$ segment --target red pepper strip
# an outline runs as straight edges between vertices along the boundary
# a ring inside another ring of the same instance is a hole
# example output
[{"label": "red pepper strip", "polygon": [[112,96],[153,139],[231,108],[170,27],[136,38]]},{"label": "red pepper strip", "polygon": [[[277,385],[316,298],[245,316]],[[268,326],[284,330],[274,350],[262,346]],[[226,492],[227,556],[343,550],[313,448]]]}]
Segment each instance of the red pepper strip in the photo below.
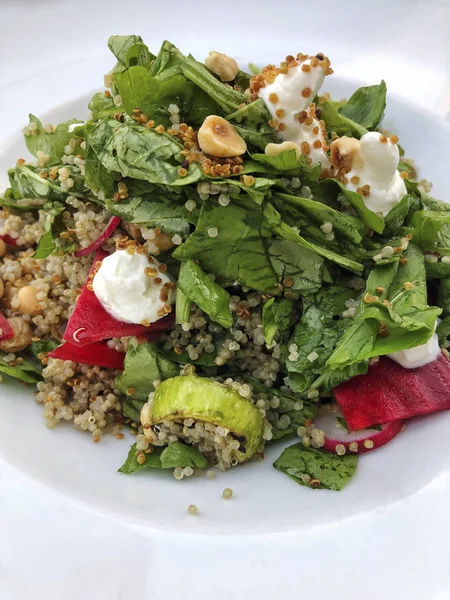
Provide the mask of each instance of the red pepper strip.
[{"label": "red pepper strip", "polygon": [[67,360],[82,364],[95,365],[100,367],[123,370],[125,353],[121,352],[109,347],[106,341],[97,342],[80,347],[66,342],[49,353],[49,357],[63,360]]},{"label": "red pepper strip", "polygon": [[1,236],[0,234],[0,239],[1,239],[8,245],[13,246],[17,246],[17,240],[9,235],[10,234],[2,234]]},{"label": "red pepper strip", "polygon": [[117,216],[113,216],[101,234],[88,246],[84,248],[78,250],[74,252],[74,256],[79,257],[88,256],[97,250],[112,234],[120,223],[121,219]]},{"label": "red pepper strip", "polygon": [[[66,328],[63,339],[78,346],[82,346],[107,339],[130,336],[143,337],[154,340],[157,336],[152,334],[170,329],[173,323],[174,317],[173,312],[147,327],[139,324],[124,323],[112,317],[103,307],[93,291],[85,285],[82,290]],[[91,274],[95,267],[96,263],[100,262],[109,254],[100,248],[95,255]]]},{"label": "red pepper strip", "polygon": [[9,323],[2,313],[0,313],[0,341],[10,339],[14,337],[14,333]]},{"label": "red pepper strip", "polygon": [[365,429],[371,426],[409,418],[419,415],[444,410],[450,408],[450,360],[442,353],[437,359],[422,367],[414,369],[406,369],[390,359],[382,356],[378,362],[370,367],[367,374],[357,376],[337,386],[333,392],[340,409],[351,431]]}]

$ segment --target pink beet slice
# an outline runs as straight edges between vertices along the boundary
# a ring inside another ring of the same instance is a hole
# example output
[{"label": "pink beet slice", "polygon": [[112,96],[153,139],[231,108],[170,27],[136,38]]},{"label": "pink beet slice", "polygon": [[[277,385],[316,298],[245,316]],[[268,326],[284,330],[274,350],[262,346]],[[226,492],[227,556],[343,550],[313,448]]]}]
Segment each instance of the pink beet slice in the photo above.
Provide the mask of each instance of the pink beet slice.
[{"label": "pink beet slice", "polygon": [[[89,290],[86,284],[82,290],[66,328],[63,339],[77,346],[82,346],[107,339],[130,336],[143,337],[156,340],[158,332],[170,329],[174,318],[172,313],[147,327],[139,324],[124,323],[112,317],[103,307],[93,291]],[[91,274],[97,264],[109,254],[100,248],[95,254]]]},{"label": "pink beet slice", "polygon": [[17,246],[17,240],[9,235],[10,234],[2,234],[1,236],[0,234],[0,239],[1,239],[8,245],[13,246]]},{"label": "pink beet slice", "polygon": [[97,366],[107,368],[123,370],[125,353],[121,352],[109,347],[106,341],[83,345],[82,347],[66,342],[49,353],[49,357],[57,359],[72,361],[78,363]]},{"label": "pink beet slice", "polygon": [[367,374],[357,376],[337,386],[333,392],[340,409],[351,431],[364,429],[373,425],[411,418],[418,415],[444,410],[450,408],[450,361],[442,352],[436,360],[422,367],[415,369],[405,369],[387,357],[381,357],[379,361],[370,367]]},{"label": "pink beet slice", "polygon": [[1,312],[0,314],[0,341],[10,339],[14,337],[14,333],[13,330],[7,320]]},{"label": "pink beet slice", "polygon": [[329,452],[336,453],[336,446],[343,445],[348,453],[362,453],[370,451],[380,447],[386,444],[390,441],[400,432],[404,422],[401,420],[382,425],[380,431],[376,430],[365,429],[357,431],[348,431],[339,423],[337,419],[341,414],[336,405],[327,405],[320,408],[313,422],[316,427],[324,432],[325,436],[325,444],[321,449]]},{"label": "pink beet slice", "polygon": [[120,223],[121,219],[117,216],[113,216],[110,220],[105,228],[101,234],[88,246],[84,248],[78,250],[74,252],[74,256],[79,257],[88,256],[97,250],[112,234]]}]

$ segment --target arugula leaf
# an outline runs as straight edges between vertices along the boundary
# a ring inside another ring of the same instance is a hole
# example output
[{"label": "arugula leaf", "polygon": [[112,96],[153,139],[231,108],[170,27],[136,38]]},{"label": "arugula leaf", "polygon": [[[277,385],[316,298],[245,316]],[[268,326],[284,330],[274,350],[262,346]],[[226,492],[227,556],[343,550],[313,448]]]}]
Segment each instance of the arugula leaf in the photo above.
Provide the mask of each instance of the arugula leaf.
[{"label": "arugula leaf", "polygon": [[172,236],[177,233],[185,237],[189,234],[190,228],[190,223],[195,223],[196,220],[191,213],[183,206],[178,205],[172,202],[168,194],[156,193],[152,193],[136,197],[129,197],[117,203],[113,200],[107,199],[105,203],[106,209],[112,214],[121,217],[124,221],[152,228],[157,227],[167,234]]},{"label": "arugula leaf", "polygon": [[355,220],[332,208],[318,201],[285,194],[277,193],[276,197],[292,205],[297,208],[315,221],[321,224],[328,222],[333,225],[333,230],[337,231],[355,243],[360,243],[362,239],[362,228]]},{"label": "arugula leaf", "polygon": [[[272,265],[267,247],[267,227],[262,208],[246,197],[239,196],[239,201],[234,201],[224,208],[215,201],[209,200],[204,202],[196,229],[181,246],[174,251],[173,256],[179,260],[196,259],[204,270],[230,282],[238,281],[240,284],[256,290],[272,293],[278,291],[277,285],[278,279]],[[208,231],[217,229],[218,233],[217,237],[210,237]]]},{"label": "arugula leaf", "polygon": [[185,57],[179,50],[179,49],[170,42],[166,40],[162,44],[159,52],[150,69],[150,74],[153,76],[160,76],[169,77],[175,74],[179,74],[182,72],[181,65]]},{"label": "arugula leaf", "polygon": [[0,373],[3,373],[15,379],[28,383],[36,383],[42,379],[40,369],[28,361],[22,358],[22,364],[11,364],[3,360],[5,353],[0,353]]},{"label": "arugula leaf", "polygon": [[279,142],[279,137],[275,131],[268,125],[271,115],[262,99],[258,99],[237,109],[225,118],[232,123],[238,132],[248,144],[264,151],[267,144],[271,142]]},{"label": "arugula leaf", "polygon": [[442,254],[446,255],[450,255],[450,212],[440,212],[428,210],[423,210],[414,213],[410,224],[414,227],[413,234],[413,241],[425,250],[433,251],[437,251]]},{"label": "arugula leaf", "polygon": [[289,333],[294,321],[295,313],[295,301],[284,298],[276,298],[272,297],[263,304],[262,317],[262,326],[266,344],[270,346],[272,343],[277,332],[282,341]]},{"label": "arugula leaf", "polygon": [[130,35],[128,36],[110,36],[108,43],[108,47],[117,59],[118,63],[114,69],[115,74],[132,65],[142,65],[148,68],[152,59],[156,58],[150,52],[140,36],[136,35]]},{"label": "arugula leaf", "polygon": [[[31,198],[21,198],[19,193],[17,187],[13,193],[12,188],[8,188],[5,192],[4,197],[0,199],[0,205],[4,207],[11,208],[18,211],[25,211],[38,210],[44,207],[48,200],[48,199],[44,197],[38,198],[35,197]],[[15,192],[16,198],[14,195]]]},{"label": "arugula leaf", "polygon": [[68,131],[69,126],[78,122],[76,119],[69,120],[58,125],[53,133],[46,133],[40,120],[32,114],[29,115],[30,124],[35,124],[37,127],[32,134],[25,135],[25,141],[28,149],[31,154],[36,157],[38,152],[42,152],[51,157],[47,165],[52,165],[59,162],[64,153],[64,149],[74,135],[74,133]]},{"label": "arugula leaf", "polygon": [[195,164],[190,166],[187,177],[180,177],[178,171],[180,164],[176,164],[180,156],[181,148],[180,144],[168,135],[157,133],[153,130],[127,123],[121,123],[115,121],[102,121],[95,125],[89,136],[89,141],[93,150],[102,164],[107,170],[119,172],[125,176],[165,185],[184,186],[199,180],[202,176],[202,172],[199,166]]},{"label": "arugula leaf", "polygon": [[[424,343],[433,335],[437,316],[441,313],[441,309],[428,306],[425,268],[422,251],[411,242],[404,255],[408,262],[401,264],[393,262],[374,268],[367,279],[366,294],[373,297],[378,297],[378,301],[366,303],[362,302],[352,326],[345,332],[327,364],[333,370],[370,358],[414,347]],[[379,335],[382,328],[387,334]],[[387,304],[382,302],[387,299]],[[381,287],[384,291],[379,291]]]},{"label": "arugula leaf", "polygon": [[383,79],[380,84],[359,88],[339,110],[340,114],[352,120],[365,129],[372,131],[378,127],[382,119],[386,105],[386,85]]},{"label": "arugula leaf", "polygon": [[385,223],[383,218],[369,209],[366,205],[362,197],[359,193],[348,190],[339,180],[335,180],[345,197],[356,211],[365,225],[369,228],[380,234],[384,231]]},{"label": "arugula leaf", "polygon": [[335,132],[339,137],[344,136],[354,137],[360,139],[368,130],[344,115],[340,114],[332,102],[326,101],[325,103],[318,105],[321,112],[321,117],[325,122],[326,128],[329,133]]},{"label": "arugula leaf", "polygon": [[229,307],[230,299],[229,293],[213,280],[192,260],[188,260],[181,265],[177,286],[183,293],[212,319],[225,328],[230,328],[233,323],[233,317]]},{"label": "arugula leaf", "polygon": [[162,451],[161,458],[161,464],[162,468],[188,467],[197,468],[206,468],[208,464],[207,460],[199,450],[190,445],[179,442],[173,442]]},{"label": "arugula leaf", "polygon": [[144,454],[145,460],[143,464],[140,464],[137,460],[137,454],[141,455],[137,449],[137,445],[135,442],[129,450],[127,458],[123,465],[118,470],[118,471],[129,475],[145,468],[162,468],[161,459],[163,448],[153,447],[153,452],[150,454]]},{"label": "arugula leaf", "polygon": [[[178,366],[160,354],[155,343],[146,343],[129,347],[125,359],[124,370],[121,375],[117,376],[115,380],[115,384],[118,389],[133,399],[146,400],[150,392],[154,391],[153,381],[158,380],[164,380],[179,374],[179,370]],[[131,394],[127,394],[127,390],[131,392],[130,388],[135,391]]]},{"label": "arugula leaf", "polygon": [[341,490],[353,476],[356,470],[357,462],[357,455],[349,455],[339,456],[336,454],[328,453],[312,448],[307,448],[300,443],[297,443],[285,449],[281,456],[276,460],[273,466],[278,470],[284,473],[301,485],[313,488],[324,488],[337,491]]},{"label": "arugula leaf", "polygon": [[226,114],[236,111],[242,103],[247,103],[247,97],[244,93],[236,91],[232,87],[217,80],[214,76],[203,64],[196,61],[192,55],[188,55],[184,60],[181,65],[184,76],[190,80],[210,96]]}]

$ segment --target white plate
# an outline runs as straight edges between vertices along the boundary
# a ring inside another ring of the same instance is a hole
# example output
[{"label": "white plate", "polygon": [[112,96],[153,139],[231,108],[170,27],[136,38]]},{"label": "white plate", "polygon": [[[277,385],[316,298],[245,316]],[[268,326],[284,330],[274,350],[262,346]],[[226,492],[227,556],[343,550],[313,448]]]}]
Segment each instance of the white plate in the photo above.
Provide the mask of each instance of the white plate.
[{"label": "white plate", "polygon": [[[300,530],[330,523],[388,505],[410,495],[447,470],[450,464],[450,413],[443,413],[418,420],[408,425],[407,430],[385,447],[361,458],[356,478],[340,493],[312,490],[299,486],[270,466],[283,448],[277,445],[268,450],[264,461],[233,469],[212,481],[202,478],[177,481],[167,472],[150,471],[128,476],[116,472],[126,457],[129,440],[119,441],[105,437],[99,445],[93,445],[89,435],[80,433],[62,424],[50,432],[43,423],[42,408],[34,403],[31,392],[8,382],[0,391],[0,454],[11,463],[52,487],[96,509],[157,529],[204,534],[262,534]],[[442,198],[446,192],[446,156],[442,149],[450,147],[450,130],[442,121],[395,98],[390,96],[384,126],[398,134],[408,156],[417,158],[420,175],[434,181],[434,195]],[[40,116],[44,122],[54,122],[73,117],[86,117],[87,94]],[[2,150],[0,165],[2,177],[18,156],[26,156],[25,144],[18,133]],[[326,87],[337,98],[351,94],[358,84],[340,80],[336,75]],[[192,503],[197,505],[202,513],[201,518],[194,519],[186,517],[186,507]],[[221,501],[221,491],[226,487],[234,488],[235,496],[232,502]]]}]

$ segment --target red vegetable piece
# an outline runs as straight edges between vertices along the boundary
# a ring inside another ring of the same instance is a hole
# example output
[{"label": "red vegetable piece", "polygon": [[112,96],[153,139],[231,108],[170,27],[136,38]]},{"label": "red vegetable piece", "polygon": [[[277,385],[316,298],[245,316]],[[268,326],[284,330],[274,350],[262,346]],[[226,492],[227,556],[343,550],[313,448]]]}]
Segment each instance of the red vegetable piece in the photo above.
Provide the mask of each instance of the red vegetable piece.
[{"label": "red vegetable piece", "polygon": [[106,341],[83,345],[82,347],[66,342],[49,353],[49,357],[64,360],[72,361],[78,363],[97,366],[107,368],[123,370],[125,353],[121,352],[109,347]]},{"label": "red vegetable piece", "polygon": [[395,421],[450,408],[450,360],[442,353],[437,359],[422,367],[414,369],[406,369],[387,357],[381,357],[379,361],[370,367],[367,374],[355,377],[337,386],[333,392],[340,409],[351,431],[364,429],[373,425]]},{"label": "red vegetable piece", "polygon": [[96,240],[95,240],[88,246],[84,248],[78,250],[74,252],[75,257],[79,257],[88,256],[97,250],[112,234],[119,224],[121,220],[118,216],[113,216],[110,220],[106,227]]},{"label": "red vegetable piece", "polygon": [[336,454],[336,446],[344,446],[347,453],[364,453],[378,448],[388,443],[401,431],[403,424],[401,420],[381,425],[381,430],[372,430],[366,429],[349,432],[338,423],[337,417],[342,415],[332,409],[337,408],[335,405],[327,405],[320,408],[313,422],[317,429],[322,430],[325,435],[325,443],[320,449]]},{"label": "red vegetable piece", "polygon": [[17,240],[9,235],[10,234],[2,234],[1,236],[0,234],[0,239],[1,239],[8,245],[13,246],[17,246]]},{"label": "red vegetable piece", "polygon": [[[107,339],[130,336],[144,337],[150,340],[159,338],[158,332],[170,329],[173,323],[174,317],[172,313],[147,327],[139,324],[124,323],[112,317],[103,307],[93,291],[89,290],[86,284],[82,290],[66,328],[63,339],[78,346],[82,346]],[[109,254],[100,248],[96,252],[91,273],[95,267],[96,263],[101,261]]]},{"label": "red vegetable piece", "polygon": [[0,341],[6,340],[10,339],[14,337],[14,333],[13,330],[7,320],[1,312],[0,315]]}]

